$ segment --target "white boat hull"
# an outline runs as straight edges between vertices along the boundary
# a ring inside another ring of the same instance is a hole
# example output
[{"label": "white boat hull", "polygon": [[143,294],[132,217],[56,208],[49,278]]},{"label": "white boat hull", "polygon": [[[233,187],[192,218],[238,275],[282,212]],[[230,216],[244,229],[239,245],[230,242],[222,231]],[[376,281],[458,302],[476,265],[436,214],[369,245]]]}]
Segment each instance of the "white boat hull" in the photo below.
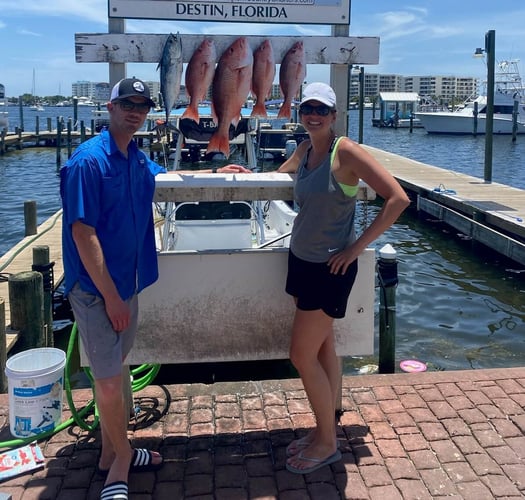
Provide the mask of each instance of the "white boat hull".
[{"label": "white boat hull", "polygon": [[[221,250],[174,252],[160,252],[159,257],[159,280],[139,295],[139,334],[127,361],[133,365],[149,362],[174,363],[218,362],[275,359],[287,359],[295,306],[291,297],[285,293],[288,248],[264,248],[258,249],[229,251]],[[374,304],[374,278],[375,258],[373,249],[368,249],[359,257],[359,270],[356,283],[350,296],[346,318],[335,322],[337,351],[340,356],[373,354]]]},{"label": "white boat hull", "polygon": [[[458,112],[431,112],[427,113],[417,113],[417,116],[428,134],[453,134],[460,135],[485,134],[486,128],[486,115],[478,114],[477,123],[472,114],[462,114]],[[495,115],[493,122],[493,134],[498,135],[507,135],[513,133],[513,122],[512,118],[504,117],[499,117]],[[525,123],[518,120],[517,125],[517,134],[525,134]]]}]

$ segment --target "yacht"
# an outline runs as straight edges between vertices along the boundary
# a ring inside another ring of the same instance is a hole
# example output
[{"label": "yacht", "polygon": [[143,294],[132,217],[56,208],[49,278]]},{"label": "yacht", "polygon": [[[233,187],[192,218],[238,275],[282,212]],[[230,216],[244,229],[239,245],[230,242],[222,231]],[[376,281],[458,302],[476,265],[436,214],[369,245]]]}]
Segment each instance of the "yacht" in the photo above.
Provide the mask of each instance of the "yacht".
[{"label": "yacht", "polygon": [[[525,134],[525,110],[524,89],[518,69],[518,60],[504,61],[498,64],[498,71],[495,76],[494,97],[493,134],[512,134],[516,126],[516,133]],[[428,134],[484,134],[486,126],[487,96],[481,95],[466,102],[461,108],[451,111],[439,111],[417,112],[416,115]],[[513,117],[515,102],[517,102],[518,115],[516,122]]]},{"label": "yacht", "polygon": [[88,106],[95,107],[96,105],[96,103],[94,101],[87,97],[78,97],[77,105],[80,106]]}]

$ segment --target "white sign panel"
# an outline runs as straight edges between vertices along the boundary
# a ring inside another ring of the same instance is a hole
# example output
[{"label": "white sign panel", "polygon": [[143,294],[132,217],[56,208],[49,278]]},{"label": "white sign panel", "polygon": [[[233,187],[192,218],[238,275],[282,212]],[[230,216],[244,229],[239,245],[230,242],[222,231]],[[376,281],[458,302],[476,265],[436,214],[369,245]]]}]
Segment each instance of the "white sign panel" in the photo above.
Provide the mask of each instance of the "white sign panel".
[{"label": "white sign panel", "polygon": [[337,24],[350,24],[350,0],[206,0],[202,1],[190,0],[109,0],[109,18],[126,18],[225,22],[282,23]]}]

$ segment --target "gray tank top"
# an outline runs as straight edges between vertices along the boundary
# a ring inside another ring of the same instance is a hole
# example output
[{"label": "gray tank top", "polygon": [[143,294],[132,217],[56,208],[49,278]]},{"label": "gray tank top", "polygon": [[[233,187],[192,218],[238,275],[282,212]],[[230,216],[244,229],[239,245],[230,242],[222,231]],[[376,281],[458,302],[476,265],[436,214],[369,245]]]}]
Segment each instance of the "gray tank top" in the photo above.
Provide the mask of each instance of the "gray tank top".
[{"label": "gray tank top", "polygon": [[345,194],[332,173],[331,168],[330,152],[320,165],[312,170],[306,168],[309,150],[303,159],[299,167],[294,188],[294,195],[299,211],[294,221],[290,246],[293,253],[301,259],[311,262],[326,262],[333,254],[341,251],[356,240],[354,224],[356,201],[356,196],[350,197]]}]

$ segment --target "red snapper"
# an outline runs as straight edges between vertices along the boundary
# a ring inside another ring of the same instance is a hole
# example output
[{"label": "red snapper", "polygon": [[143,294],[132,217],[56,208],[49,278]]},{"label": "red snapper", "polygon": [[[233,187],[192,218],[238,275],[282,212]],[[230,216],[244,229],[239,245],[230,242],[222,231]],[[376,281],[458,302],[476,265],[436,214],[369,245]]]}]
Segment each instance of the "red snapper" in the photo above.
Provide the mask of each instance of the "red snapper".
[{"label": "red snapper", "polygon": [[252,83],[252,92],[256,98],[256,103],[251,114],[253,116],[261,116],[266,117],[267,113],[265,105],[265,101],[270,95],[276,71],[274,54],[272,46],[269,40],[264,40],[254,52],[254,57]]},{"label": "red snapper", "polygon": [[185,81],[186,91],[190,98],[190,102],[188,107],[183,114],[181,118],[189,118],[199,123],[199,117],[198,106],[199,102],[205,99],[207,91],[212,82],[215,70],[216,57],[216,48],[213,40],[205,39],[194,52],[187,66],[185,76]]},{"label": "red snapper", "polygon": [[279,118],[291,118],[291,107],[292,101],[298,94],[306,75],[306,59],[302,41],[298,41],[291,47],[282,60],[280,67],[279,80],[282,93],[284,97],[284,101],[278,113]]},{"label": "red snapper", "polygon": [[210,139],[206,153],[221,152],[227,157],[229,156],[229,128],[232,123],[236,127],[240,119],[241,108],[245,102],[250,92],[253,63],[253,55],[250,49],[248,41],[245,37],[240,37],[233,42],[221,56],[214,74],[212,94],[212,113],[214,120],[218,125],[217,129]]}]

